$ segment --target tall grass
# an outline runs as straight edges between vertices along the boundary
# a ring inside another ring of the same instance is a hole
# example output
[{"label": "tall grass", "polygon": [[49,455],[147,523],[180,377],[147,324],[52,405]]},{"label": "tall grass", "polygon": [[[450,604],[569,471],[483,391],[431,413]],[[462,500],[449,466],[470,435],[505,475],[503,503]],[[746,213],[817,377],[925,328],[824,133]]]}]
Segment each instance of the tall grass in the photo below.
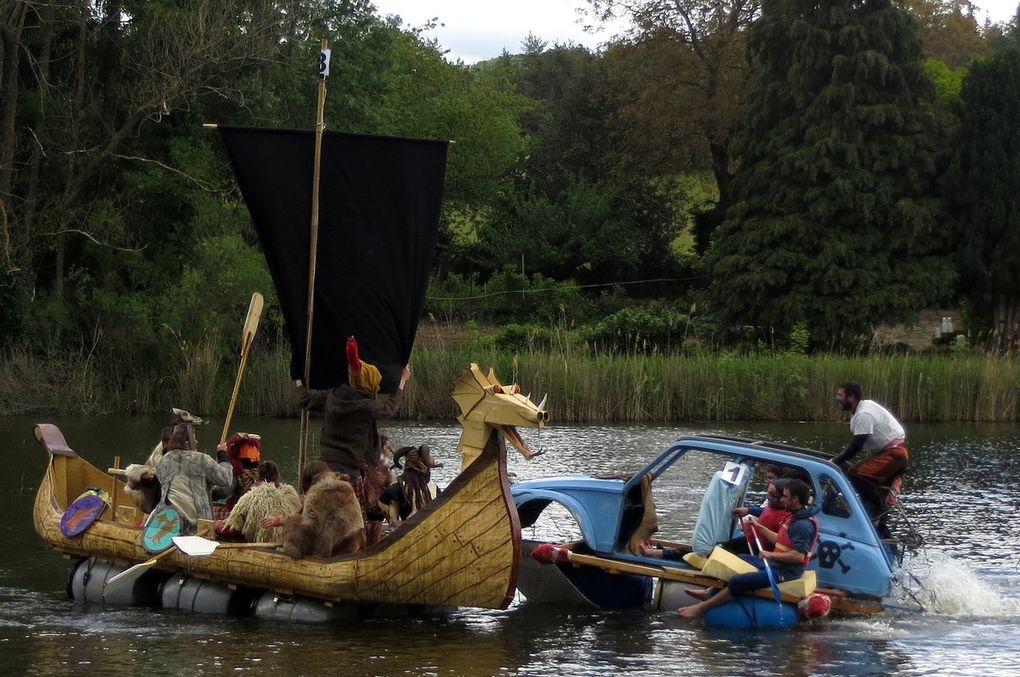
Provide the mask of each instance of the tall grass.
[{"label": "tall grass", "polygon": [[1020,421],[1018,394],[1020,361],[1009,355],[887,355],[857,356],[778,354],[735,355],[706,353],[685,355],[612,355],[580,349],[525,352],[515,356],[490,350],[473,351],[462,347],[416,349],[412,365],[414,394],[408,396],[405,411],[411,417],[444,418],[452,411],[449,396],[449,381],[472,360],[484,368],[494,367],[502,382],[517,382],[537,400],[549,392],[549,412],[558,421],[788,420],[837,421],[841,413],[833,401],[838,385],[851,379],[861,383],[866,396],[881,401],[907,421]]},{"label": "tall grass", "polygon": [[[419,345],[412,357],[412,378],[405,395],[404,416],[423,419],[449,419],[458,413],[450,396],[452,380],[473,360],[484,369],[493,368],[504,383],[517,382],[536,402],[548,393],[548,410],[556,421],[804,420],[831,421],[842,415],[834,403],[835,389],[846,380],[860,381],[866,396],[879,400],[907,421],[1020,421],[1020,359],[1011,355],[929,354],[851,356],[768,353],[737,355],[703,350],[679,355],[617,355],[554,338],[551,349],[532,348],[515,353],[497,350],[487,341]],[[213,342],[201,342],[162,364],[115,368],[95,363],[86,347],[62,356],[41,358],[26,350],[8,349],[0,354],[0,414],[72,414],[161,412],[170,406],[182,406],[202,415],[225,413],[236,370],[235,357],[221,355]],[[289,376],[289,350],[284,347],[251,354],[235,413],[242,415],[296,416],[293,384]]]}]

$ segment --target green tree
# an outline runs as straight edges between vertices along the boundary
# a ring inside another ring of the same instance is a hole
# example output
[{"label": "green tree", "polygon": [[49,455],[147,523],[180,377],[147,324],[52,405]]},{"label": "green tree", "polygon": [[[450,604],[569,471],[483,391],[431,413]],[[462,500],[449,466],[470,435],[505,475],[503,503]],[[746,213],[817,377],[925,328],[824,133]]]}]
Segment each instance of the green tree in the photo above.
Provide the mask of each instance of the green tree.
[{"label": "green tree", "polygon": [[924,55],[935,58],[953,68],[966,67],[973,59],[988,55],[990,49],[975,16],[976,6],[969,0],[906,0],[906,6],[918,22],[918,29]]},{"label": "green tree", "polygon": [[[615,129],[621,139],[619,147],[635,149],[639,158],[648,150],[658,161],[663,147],[675,151],[679,160],[687,160],[693,148],[710,165],[718,186],[721,205],[729,205],[731,169],[730,143],[742,96],[754,76],[752,65],[747,58],[745,34],[761,8],[759,0],[642,0],[635,2],[620,0],[588,0],[592,10],[600,17],[624,15],[630,17],[635,27],[633,34],[609,51],[621,125]],[[665,165],[676,166],[677,158]]]},{"label": "green tree", "polygon": [[373,132],[389,134],[454,140],[449,151],[445,197],[454,208],[469,204],[487,204],[505,189],[509,174],[523,153],[526,145],[517,119],[530,102],[514,90],[506,73],[494,68],[477,74],[465,66],[447,62],[435,45],[412,33],[393,32],[387,47],[387,63],[382,74],[382,87],[378,95],[378,122]]},{"label": "green tree", "polygon": [[784,337],[801,321],[822,345],[847,344],[880,323],[900,321],[944,294],[952,282],[952,268],[945,254],[948,234],[939,219],[940,201],[932,196],[937,159],[937,129],[928,106],[933,94],[921,64],[915,25],[905,11],[886,0],[846,3],[839,0],[769,0],[751,37],[753,50],[764,67],[763,79],[753,96],[740,143],[740,167],[734,179],[736,203],[714,235],[709,255],[714,309],[728,325],[768,326]]},{"label": "green tree", "polygon": [[1020,49],[1012,48],[974,64],[966,77],[961,94],[964,110],[956,154],[947,177],[947,191],[957,218],[958,264],[962,289],[971,302],[973,314],[981,327],[995,329],[1007,346],[1020,335],[1020,263],[1015,255],[1020,248],[1020,89]]}]

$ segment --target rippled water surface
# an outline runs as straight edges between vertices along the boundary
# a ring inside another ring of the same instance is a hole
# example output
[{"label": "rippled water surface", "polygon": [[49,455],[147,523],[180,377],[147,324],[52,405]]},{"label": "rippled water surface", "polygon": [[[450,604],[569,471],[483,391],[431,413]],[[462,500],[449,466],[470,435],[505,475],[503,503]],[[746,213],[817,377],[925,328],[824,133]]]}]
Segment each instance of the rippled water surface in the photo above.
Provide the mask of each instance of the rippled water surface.
[{"label": "rippled water surface", "polygon": [[[897,674],[1020,674],[1020,525],[1014,512],[1020,503],[1020,427],[969,425],[910,426],[912,466],[904,497],[909,520],[925,538],[925,547],[907,563],[924,585],[918,594],[928,613],[893,612],[867,620],[833,620],[788,631],[716,631],[666,613],[598,612],[535,605],[518,598],[507,611],[458,610],[437,618],[362,621],[320,626],[137,609],[82,606],[65,598],[68,561],[44,545],[33,530],[31,512],[34,493],[45,466],[45,454],[32,438],[30,418],[0,418],[0,438],[5,440],[5,470],[0,479],[0,627],[0,671],[5,674],[212,674],[244,672],[297,674],[530,675],[702,674],[706,675]],[[515,454],[509,465],[520,480],[563,473],[636,471],[680,434],[718,432],[767,438],[837,452],[848,436],[844,425],[738,423],[707,426],[553,426],[543,432],[523,431],[530,445],[548,453],[528,463]],[[141,460],[156,440],[162,419],[57,419],[71,446],[96,465],[106,468],[118,454],[124,463]],[[437,472],[440,485],[448,483],[459,464],[455,449],[459,426],[399,422],[386,427],[397,444],[428,443],[447,466]],[[263,434],[265,457],[277,459],[287,477],[295,477],[298,424],[291,421],[241,419],[238,428]],[[219,430],[215,421],[201,442],[211,442]]]}]

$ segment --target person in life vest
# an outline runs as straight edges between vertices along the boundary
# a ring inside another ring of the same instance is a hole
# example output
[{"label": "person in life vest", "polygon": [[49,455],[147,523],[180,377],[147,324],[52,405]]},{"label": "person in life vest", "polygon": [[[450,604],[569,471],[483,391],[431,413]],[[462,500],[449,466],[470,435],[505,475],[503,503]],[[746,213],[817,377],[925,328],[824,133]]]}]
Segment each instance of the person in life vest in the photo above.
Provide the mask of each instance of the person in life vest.
[{"label": "person in life vest", "polygon": [[685,618],[696,618],[708,609],[742,595],[751,594],[754,590],[770,587],[770,580],[765,569],[765,560],[769,563],[777,583],[794,580],[802,576],[813,554],[819,540],[819,525],[815,515],[820,511],[818,506],[808,505],[810,490],[806,483],[798,479],[792,479],[783,490],[783,507],[791,513],[790,517],[781,525],[778,532],[772,532],[761,527],[756,517],[747,517],[764,537],[775,544],[775,549],[762,551],[759,558],[744,557],[758,567],[759,571],[737,575],[731,578],[726,586],[713,596],[708,597],[705,591],[697,589],[687,590],[688,594],[703,601],[679,609],[679,614]]},{"label": "person in life vest", "polygon": [[[848,476],[863,501],[868,512],[883,537],[888,536],[885,521],[888,505],[893,502],[907,467],[909,453],[905,443],[905,432],[903,427],[889,411],[872,400],[863,399],[860,385],[854,382],[847,382],[838,387],[836,399],[843,410],[851,413],[849,425],[853,438],[844,451],[833,458],[833,462],[848,471]],[[863,450],[868,456],[852,468],[848,468],[849,462]]]}]

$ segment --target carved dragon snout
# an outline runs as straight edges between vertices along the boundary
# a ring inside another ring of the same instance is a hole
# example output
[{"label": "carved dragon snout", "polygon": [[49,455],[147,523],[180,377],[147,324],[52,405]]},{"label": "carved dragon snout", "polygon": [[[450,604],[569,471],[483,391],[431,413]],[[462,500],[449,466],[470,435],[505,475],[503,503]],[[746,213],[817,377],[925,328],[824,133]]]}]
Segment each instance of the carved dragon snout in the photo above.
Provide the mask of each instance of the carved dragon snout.
[{"label": "carved dragon snout", "polygon": [[528,459],[541,454],[530,449],[516,430],[518,426],[542,428],[549,419],[545,409],[546,397],[537,405],[526,395],[521,394],[521,388],[516,384],[505,385],[500,382],[491,368],[487,374],[483,374],[477,364],[473,363],[453,382],[453,397],[462,412],[458,419],[465,428],[458,446],[463,455],[463,467],[467,467],[481,452],[493,431],[499,430],[507,441]]}]

